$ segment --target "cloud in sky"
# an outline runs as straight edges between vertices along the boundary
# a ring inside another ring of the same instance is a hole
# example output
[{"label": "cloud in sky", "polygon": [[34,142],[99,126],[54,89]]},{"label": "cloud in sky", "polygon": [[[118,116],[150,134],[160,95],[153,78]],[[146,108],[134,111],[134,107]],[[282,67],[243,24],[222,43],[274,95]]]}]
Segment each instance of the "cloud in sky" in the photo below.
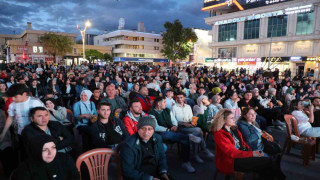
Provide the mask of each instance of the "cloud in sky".
[{"label": "cloud in sky", "polygon": [[86,32],[93,34],[102,34],[105,30],[110,31],[117,29],[119,18],[125,18],[125,29],[137,29],[138,22],[143,21],[148,32],[154,31],[157,32],[164,31],[163,25],[167,20],[172,22],[176,19],[179,19],[185,27],[208,29],[211,27],[205,24],[204,18],[208,16],[207,12],[203,12],[200,10],[203,5],[203,0],[97,0],[93,1],[89,0],[0,0],[0,34],[19,34],[25,30],[27,22],[32,22],[33,29],[75,33],[80,34],[76,27],[77,23],[81,27],[86,20],[92,21],[92,27]]}]

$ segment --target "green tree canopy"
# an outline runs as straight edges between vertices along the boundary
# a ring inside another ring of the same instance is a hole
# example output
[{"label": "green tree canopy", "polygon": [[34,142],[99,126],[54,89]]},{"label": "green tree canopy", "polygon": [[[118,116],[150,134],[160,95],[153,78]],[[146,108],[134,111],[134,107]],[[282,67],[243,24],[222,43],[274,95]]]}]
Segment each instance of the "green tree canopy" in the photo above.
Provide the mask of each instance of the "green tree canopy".
[{"label": "green tree canopy", "polygon": [[85,53],[86,57],[90,62],[90,64],[92,60],[100,59],[104,59],[104,57],[103,53],[99,52],[98,50],[92,49],[87,49],[89,50],[85,50]]},{"label": "green tree canopy", "polygon": [[178,59],[184,60],[192,51],[193,45],[193,43],[197,41],[198,39],[197,35],[193,32],[191,28],[184,28],[180,21],[176,19],[173,23],[169,22],[165,22],[164,26],[166,30],[163,35],[163,48],[161,51],[165,56],[174,62]]},{"label": "green tree canopy", "polygon": [[72,50],[74,42],[70,37],[56,34],[52,33],[47,33],[43,35],[45,36],[41,36],[39,40],[49,54],[51,54],[54,58],[55,60],[57,56],[58,56],[62,57],[69,52],[72,52]]},{"label": "green tree canopy", "polygon": [[108,53],[103,54],[104,58],[102,58],[106,61],[108,61],[112,62],[113,60],[113,56]]}]

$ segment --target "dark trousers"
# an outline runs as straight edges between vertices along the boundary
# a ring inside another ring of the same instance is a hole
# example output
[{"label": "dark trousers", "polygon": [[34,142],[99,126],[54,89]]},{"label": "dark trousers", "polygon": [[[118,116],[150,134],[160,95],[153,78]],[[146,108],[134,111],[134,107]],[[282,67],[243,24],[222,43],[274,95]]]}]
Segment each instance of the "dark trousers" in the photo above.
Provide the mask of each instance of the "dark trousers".
[{"label": "dark trousers", "polygon": [[14,152],[13,148],[12,147],[8,147],[0,151],[0,160],[4,169],[4,172],[7,177],[9,177],[11,173],[18,165],[18,159],[17,152]]},{"label": "dark trousers", "polygon": [[190,145],[189,139],[189,135],[177,132],[167,131],[165,132],[161,132],[160,134],[165,142],[166,141],[176,142],[180,143],[182,147],[181,150],[181,155],[182,159],[184,162],[189,161]]},{"label": "dark trousers", "polygon": [[235,171],[246,172],[254,172],[259,174],[260,178],[260,179],[271,180],[277,177],[279,179],[285,179],[285,175],[282,172],[278,163],[273,161],[271,158],[267,157],[252,157],[248,158],[238,158],[234,159],[234,169]]}]

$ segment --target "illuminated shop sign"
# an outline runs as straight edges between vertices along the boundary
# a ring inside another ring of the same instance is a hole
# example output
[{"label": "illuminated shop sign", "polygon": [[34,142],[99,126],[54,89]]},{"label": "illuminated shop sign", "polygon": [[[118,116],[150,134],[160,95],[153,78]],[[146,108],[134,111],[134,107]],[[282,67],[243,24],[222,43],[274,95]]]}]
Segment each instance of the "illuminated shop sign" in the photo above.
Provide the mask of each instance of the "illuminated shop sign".
[{"label": "illuminated shop sign", "polygon": [[205,62],[232,62],[232,58],[205,58]]},{"label": "illuminated shop sign", "polygon": [[232,6],[234,5],[240,10],[242,10],[254,8],[271,5],[279,3],[287,2],[288,1],[293,1],[291,0],[203,0],[204,4],[202,10],[203,11],[224,7]]},{"label": "illuminated shop sign", "polygon": [[291,58],[290,56],[290,61],[302,61],[302,56],[292,56]]},{"label": "illuminated shop sign", "polygon": [[237,65],[256,65],[256,62],[261,62],[261,58],[236,58],[237,60]]},{"label": "illuminated shop sign", "polygon": [[312,8],[312,5],[305,5],[303,6],[295,7],[284,9],[286,10],[282,10],[271,12],[263,13],[259,14],[255,14],[248,16],[240,17],[231,19],[223,20],[215,22],[214,26],[215,25],[219,25],[233,23],[250,20],[260,19],[265,18],[276,16],[287,15],[291,14],[302,13],[311,12]]},{"label": "illuminated shop sign", "polygon": [[289,61],[290,59],[290,57],[262,57],[261,60],[265,62],[265,61],[269,61],[270,59],[270,62],[280,62]]},{"label": "illuminated shop sign", "polygon": [[316,57],[307,57],[306,60],[309,61],[320,61],[320,56]]}]

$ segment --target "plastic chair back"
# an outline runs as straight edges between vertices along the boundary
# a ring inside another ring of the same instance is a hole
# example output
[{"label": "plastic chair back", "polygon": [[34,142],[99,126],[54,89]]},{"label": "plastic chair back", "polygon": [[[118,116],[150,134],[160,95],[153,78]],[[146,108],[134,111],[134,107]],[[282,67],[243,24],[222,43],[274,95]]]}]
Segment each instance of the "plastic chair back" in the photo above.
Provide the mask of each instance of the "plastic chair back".
[{"label": "plastic chair back", "polygon": [[87,167],[89,172],[90,180],[108,180],[108,166],[110,158],[110,157],[116,153],[114,150],[107,148],[98,148],[86,152],[79,156],[76,162],[76,166],[79,172],[81,178],[81,165],[83,161],[85,163]]},{"label": "plastic chair back", "polygon": [[73,119],[73,114],[72,110],[68,109],[67,110],[67,118],[70,122],[74,124]]},{"label": "plastic chair back", "polygon": [[292,135],[291,121],[291,119],[294,117],[292,115],[286,114],[284,117],[286,125],[287,133],[287,134],[290,138],[291,133]]}]

